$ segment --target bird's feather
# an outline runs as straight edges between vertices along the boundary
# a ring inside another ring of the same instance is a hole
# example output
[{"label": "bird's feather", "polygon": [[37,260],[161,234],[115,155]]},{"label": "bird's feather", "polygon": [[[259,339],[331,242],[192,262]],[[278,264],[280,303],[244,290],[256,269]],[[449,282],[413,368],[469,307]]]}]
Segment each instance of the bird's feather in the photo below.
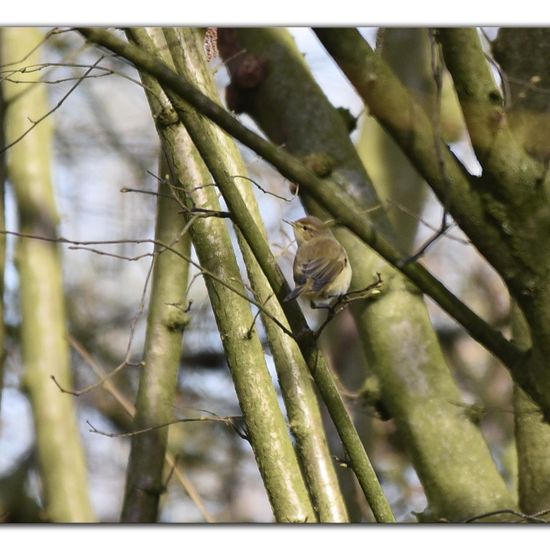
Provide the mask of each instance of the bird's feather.
[{"label": "bird's feather", "polygon": [[[294,279],[297,286],[305,287],[304,290],[318,292],[335,278],[345,267],[347,259],[339,243],[331,238],[323,238],[321,237],[305,243],[301,246],[296,256],[294,264]],[[319,246],[322,246],[322,257],[319,257]],[[311,246],[315,243],[315,247]]]}]

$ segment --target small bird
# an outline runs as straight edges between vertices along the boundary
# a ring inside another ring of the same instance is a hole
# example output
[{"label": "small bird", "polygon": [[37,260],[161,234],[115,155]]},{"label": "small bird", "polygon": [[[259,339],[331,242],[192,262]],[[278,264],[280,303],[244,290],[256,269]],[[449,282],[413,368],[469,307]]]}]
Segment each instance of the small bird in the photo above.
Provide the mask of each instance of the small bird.
[{"label": "small bird", "polygon": [[352,271],[347,254],[344,248],[336,239],[328,227],[319,219],[313,216],[308,216],[293,222],[287,222],[293,227],[298,247],[293,266],[293,275],[296,286],[292,292],[285,297],[284,302],[290,301],[302,295],[311,299],[313,305],[318,301],[326,303],[346,293],[351,281]]}]

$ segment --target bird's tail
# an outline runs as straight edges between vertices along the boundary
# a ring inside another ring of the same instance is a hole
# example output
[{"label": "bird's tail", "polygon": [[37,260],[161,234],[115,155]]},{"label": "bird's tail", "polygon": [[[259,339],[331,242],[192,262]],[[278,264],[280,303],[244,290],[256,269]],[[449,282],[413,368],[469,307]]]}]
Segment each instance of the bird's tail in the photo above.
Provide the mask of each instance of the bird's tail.
[{"label": "bird's tail", "polygon": [[302,293],[305,289],[305,286],[301,285],[296,287],[284,298],[283,302],[288,302],[295,299],[302,294]]}]

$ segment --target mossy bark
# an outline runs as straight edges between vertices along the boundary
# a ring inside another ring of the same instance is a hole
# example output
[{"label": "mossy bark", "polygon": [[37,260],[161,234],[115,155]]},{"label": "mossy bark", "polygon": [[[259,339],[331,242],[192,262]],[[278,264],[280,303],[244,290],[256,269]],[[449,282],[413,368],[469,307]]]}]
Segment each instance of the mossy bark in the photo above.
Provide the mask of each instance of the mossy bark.
[{"label": "mossy bark", "polygon": [[[441,68],[441,82],[440,99],[437,95],[433,63],[442,66],[438,48],[430,39],[428,29],[412,28],[383,28],[378,31],[377,51],[434,122],[438,120],[440,132],[446,140],[454,141],[459,138],[464,128],[464,124],[457,99],[448,73]],[[374,183],[381,201],[385,206],[389,218],[395,230],[398,246],[403,252],[410,253],[412,248],[427,194],[428,187],[409,160],[374,117],[366,116],[363,122],[357,146],[358,153]]]},{"label": "mossy bark", "polygon": [[276,167],[283,176],[298,184],[300,195],[313,197],[329,212],[331,216],[403,273],[452,317],[465,328],[468,334],[501,360],[510,371],[514,379],[544,406],[546,394],[535,391],[523,365],[531,359],[528,354],[510,342],[462,302],[425,268],[417,262],[403,263],[403,256],[386,238],[376,231],[365,215],[365,211],[335,182],[330,179],[319,177],[300,160],[245,126],[218,104],[200,92],[192,83],[178,75],[166,65],[147,52],[119,39],[110,32],[98,29],[78,28],[79,32],[93,42],[106,47],[134,63],[142,70],[158,79],[171,94],[175,103],[188,102],[199,112]]},{"label": "mossy bark", "polygon": [[[514,379],[541,407],[546,420],[550,419],[550,372],[545,366],[550,350],[550,281],[547,276],[550,266],[550,255],[541,252],[540,242],[550,232],[550,179],[544,165],[521,150],[521,146],[511,133],[503,106],[496,104],[494,91],[484,94],[493,87],[487,80],[488,73],[485,58],[479,54],[479,41],[471,40],[471,34],[447,35],[453,40],[444,47],[445,56],[453,59],[449,66],[458,90],[464,114],[470,116],[469,131],[474,132],[482,151],[478,156],[488,171],[478,178],[469,174],[444,142],[440,142],[440,155],[434,145],[434,129],[429,120],[389,69],[354,29],[317,29],[316,33],[363,98],[372,113],[400,145],[466,234],[502,277],[525,315],[530,327],[533,345],[529,352],[518,356],[511,360],[510,354],[498,355],[510,369]],[[489,100],[490,112],[481,111],[479,128],[475,128],[475,114],[466,103],[469,93],[482,105]],[[493,163],[493,150],[483,152],[484,146],[492,142],[502,145],[505,156],[496,150],[495,156],[503,161]],[[457,42],[465,42],[464,53],[456,46]],[[476,55],[466,56],[467,51],[477,51]],[[482,82],[472,82],[474,77]]]},{"label": "mossy bark", "polygon": [[[77,415],[74,399],[71,395],[61,392],[52,381],[52,375],[63,388],[71,388],[71,380],[60,250],[55,242],[19,237],[16,251],[20,280],[20,297],[22,313],[22,350],[24,365],[24,380],[29,392],[34,416],[39,460],[49,521],[57,522],[87,522],[95,521],[88,494],[85,459],[77,423]],[[51,118],[42,122],[8,151],[8,174],[16,196],[21,232],[56,239],[58,219],[51,176],[52,138]],[[9,143],[20,137],[29,126],[29,120],[36,120],[50,109],[45,85],[13,83],[5,81],[4,86],[7,105],[6,120],[6,138]],[[3,30],[4,40],[3,63],[15,63],[14,67],[39,63],[41,48],[33,50],[44,37],[39,29],[8,28]]]},{"label": "mossy bark", "polygon": [[[495,57],[504,72],[509,96],[507,100],[507,114],[511,130],[518,141],[530,155],[539,160],[547,162],[550,157],[548,122],[550,110],[549,96],[544,91],[550,83],[549,73],[550,29],[525,28],[503,29],[499,32],[492,46]],[[520,508],[524,513],[533,514],[550,507],[550,459],[548,453],[550,446],[550,427],[544,419],[540,409],[526,393],[519,388],[514,387],[515,434],[518,463],[518,492]],[[514,340],[524,347],[530,347],[532,343],[531,331],[521,311],[515,305],[512,309],[512,320]]]},{"label": "mossy bark", "polygon": [[[309,330],[302,314],[296,303],[291,301],[284,306],[285,313],[305,359],[326,404],[348,454],[350,463],[367,498],[376,519],[381,522],[394,522],[393,514],[355,429],[330,371],[317,347],[313,333]],[[209,128],[201,123],[201,117],[184,103],[168,88],[166,92],[178,115],[190,133],[192,138],[221,192],[229,208],[233,221],[246,240],[259,264],[264,272],[279,302],[287,295],[289,288],[270,249],[249,212],[245,202],[218,155],[213,155],[210,146],[212,138]]]}]

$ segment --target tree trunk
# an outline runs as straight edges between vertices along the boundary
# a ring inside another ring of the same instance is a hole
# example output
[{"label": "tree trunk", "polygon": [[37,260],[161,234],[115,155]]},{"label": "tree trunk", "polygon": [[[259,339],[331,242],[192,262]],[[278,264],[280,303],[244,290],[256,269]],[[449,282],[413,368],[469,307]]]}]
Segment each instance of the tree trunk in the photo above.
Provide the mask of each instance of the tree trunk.
[{"label": "tree trunk", "polygon": [[[173,420],[173,405],[177,386],[182,344],[182,334],[189,320],[187,312],[188,303],[186,294],[188,282],[189,264],[181,256],[189,257],[191,246],[186,219],[173,195],[173,189],[176,181],[169,172],[168,164],[162,153],[160,159],[155,240],[159,243],[164,243],[177,252],[180,256],[159,244],[154,245],[156,255],[152,276],[152,282],[144,357],[136,403],[135,430],[161,425]],[[125,522],[153,522],[157,520],[160,494],[164,491],[162,476],[164,461],[167,447],[168,427],[164,427],[133,437],[127,472],[126,488],[121,520]]]},{"label": "tree trunk", "polygon": [[[86,466],[77,423],[76,409],[73,397],[60,391],[50,378],[54,377],[63,388],[71,388],[71,376],[67,338],[61,256],[58,244],[52,241],[20,237],[17,246],[17,262],[20,279],[20,297],[22,313],[22,349],[25,368],[24,379],[30,395],[34,416],[40,463],[48,517],[52,522],[94,522],[94,516],[88,495]],[[9,177],[15,191],[21,232],[50,239],[56,239],[58,219],[51,176],[51,118],[38,125],[20,141],[9,149]],[[7,142],[12,143],[29,127],[29,120],[36,120],[49,110],[45,85],[13,83],[6,81],[4,85],[8,106],[6,120]],[[37,29],[4,28],[4,50],[3,63],[17,62],[14,66],[29,65],[39,62],[40,48],[33,51],[44,35]]]}]

